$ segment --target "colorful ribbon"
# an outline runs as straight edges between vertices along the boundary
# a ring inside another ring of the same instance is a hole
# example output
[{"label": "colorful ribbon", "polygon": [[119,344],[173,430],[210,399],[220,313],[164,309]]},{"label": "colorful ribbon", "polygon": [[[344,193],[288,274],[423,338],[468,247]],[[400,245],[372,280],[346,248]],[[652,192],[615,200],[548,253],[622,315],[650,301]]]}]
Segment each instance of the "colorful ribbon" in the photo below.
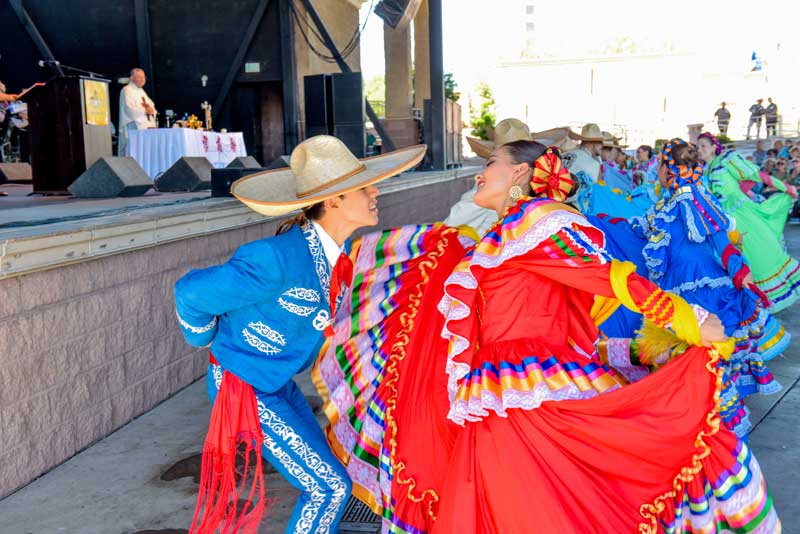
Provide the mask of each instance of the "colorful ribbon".
[{"label": "colorful ribbon", "polygon": [[533,166],[533,171],[530,183],[533,193],[535,197],[543,195],[562,203],[566,199],[573,188],[574,182],[560,157],[560,153],[556,147],[549,147],[541,156],[534,161]]},{"label": "colorful ribbon", "polygon": [[661,154],[661,159],[666,165],[668,170],[667,175],[667,183],[671,190],[675,190],[681,187],[694,185],[701,182],[703,171],[703,166],[698,164],[693,167],[683,164],[678,164],[675,159],[676,150],[690,145],[680,138],[674,138],[668,142],[662,147]]}]

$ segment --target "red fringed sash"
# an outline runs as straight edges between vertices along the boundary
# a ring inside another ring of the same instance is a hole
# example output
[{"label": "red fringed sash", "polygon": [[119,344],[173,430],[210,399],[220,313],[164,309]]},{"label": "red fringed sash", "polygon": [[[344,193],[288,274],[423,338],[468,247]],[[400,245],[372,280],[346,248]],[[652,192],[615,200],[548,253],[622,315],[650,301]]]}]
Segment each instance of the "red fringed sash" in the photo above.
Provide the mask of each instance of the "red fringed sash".
[{"label": "red fringed sash", "polygon": [[[204,444],[200,485],[197,503],[190,533],[195,534],[232,533],[255,534],[266,509],[265,490],[262,468],[261,446],[263,439],[258,414],[256,397],[253,388],[233,374],[225,371],[212,411],[208,433]],[[255,453],[255,464],[251,489],[245,494],[251,453]],[[243,469],[237,471],[236,456],[243,456]],[[212,354],[209,360],[217,364]]]}]

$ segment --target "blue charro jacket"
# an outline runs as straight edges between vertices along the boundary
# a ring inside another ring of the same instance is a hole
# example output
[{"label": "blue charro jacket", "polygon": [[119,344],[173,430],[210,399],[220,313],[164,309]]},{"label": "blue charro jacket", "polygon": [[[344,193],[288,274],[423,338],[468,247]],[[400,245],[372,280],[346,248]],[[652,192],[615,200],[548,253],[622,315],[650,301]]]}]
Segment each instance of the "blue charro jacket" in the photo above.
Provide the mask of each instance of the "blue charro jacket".
[{"label": "blue charro jacket", "polygon": [[211,343],[210,351],[222,367],[257,389],[269,393],[277,390],[313,363],[323,343],[323,331],[331,320],[329,303],[331,270],[318,235],[312,224],[306,223],[302,227],[295,225],[287,233],[242,245],[227,263],[188,273],[175,284],[176,311],[183,335],[189,344],[202,347]]}]

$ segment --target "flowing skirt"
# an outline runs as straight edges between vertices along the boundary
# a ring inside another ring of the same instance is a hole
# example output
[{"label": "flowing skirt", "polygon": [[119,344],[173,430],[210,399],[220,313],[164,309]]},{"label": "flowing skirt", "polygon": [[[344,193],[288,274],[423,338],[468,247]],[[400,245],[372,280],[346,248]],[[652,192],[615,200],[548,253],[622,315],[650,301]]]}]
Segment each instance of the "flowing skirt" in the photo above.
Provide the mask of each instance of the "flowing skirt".
[{"label": "flowing skirt", "polygon": [[463,252],[453,229],[436,226],[408,227],[365,236],[356,250],[354,289],[347,297],[348,312],[337,317],[334,340],[323,351],[313,372],[331,422],[326,435],[354,482],[354,494],[383,517],[383,532],[401,533],[655,532],[780,532],[780,524],[756,460],[744,444],[722,426],[718,408],[723,375],[713,353],[694,348],[656,372],[629,386],[607,388],[605,393],[582,400],[545,401],[532,409],[509,408],[504,418],[493,414],[461,427],[445,418],[451,406],[447,391],[447,342],[440,336],[443,319],[436,307],[443,294],[443,284]]}]

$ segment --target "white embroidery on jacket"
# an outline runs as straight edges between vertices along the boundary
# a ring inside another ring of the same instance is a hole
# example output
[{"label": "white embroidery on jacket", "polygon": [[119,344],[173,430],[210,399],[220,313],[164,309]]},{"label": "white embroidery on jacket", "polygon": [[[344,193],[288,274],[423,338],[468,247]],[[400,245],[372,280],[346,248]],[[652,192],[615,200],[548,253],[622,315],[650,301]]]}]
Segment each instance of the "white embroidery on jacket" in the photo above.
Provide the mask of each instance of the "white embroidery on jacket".
[{"label": "white embroidery on jacket", "polygon": [[283,296],[296,298],[303,301],[319,303],[321,299],[319,292],[313,289],[307,288],[298,287],[294,287],[283,292]]},{"label": "white embroidery on jacket", "polygon": [[278,302],[281,307],[285,310],[293,314],[297,315],[301,317],[309,317],[316,309],[316,307],[306,306],[299,305],[288,301],[279,296]]},{"label": "white embroidery on jacket", "polygon": [[257,333],[271,342],[276,343],[282,346],[286,346],[286,341],[284,336],[281,333],[265,324],[260,321],[256,322],[251,322],[247,325]]},{"label": "white embroidery on jacket", "polygon": [[195,334],[200,334],[205,333],[213,329],[217,324],[217,317],[215,317],[207,324],[201,327],[194,326],[185,321],[176,310],[176,314],[180,325],[184,328]]},{"label": "white embroidery on jacket", "polygon": [[281,353],[281,348],[275,346],[263,340],[245,328],[242,331],[243,338],[247,343],[261,352],[268,355],[275,355]]}]

